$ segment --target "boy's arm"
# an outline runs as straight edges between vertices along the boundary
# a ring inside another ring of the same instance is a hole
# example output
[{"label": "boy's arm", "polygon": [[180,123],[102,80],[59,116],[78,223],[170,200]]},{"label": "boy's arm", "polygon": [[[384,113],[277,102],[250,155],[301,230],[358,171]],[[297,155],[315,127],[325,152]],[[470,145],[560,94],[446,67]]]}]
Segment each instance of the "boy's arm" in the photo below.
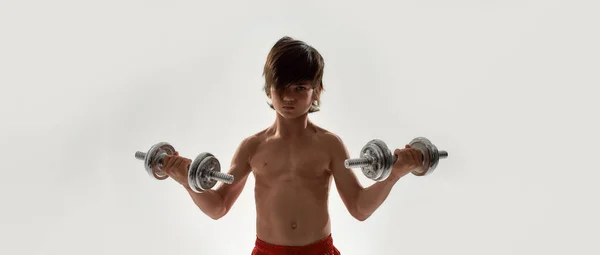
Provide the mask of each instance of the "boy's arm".
[{"label": "boy's arm", "polygon": [[243,140],[236,150],[232,159],[230,169],[226,172],[234,176],[234,182],[231,184],[226,184],[220,183],[216,189],[208,190],[202,193],[197,193],[186,187],[186,189],[192,198],[194,202],[206,215],[215,220],[219,219],[227,214],[241,193],[246,182],[248,176],[251,171],[250,160],[254,145],[253,146],[254,140],[250,137]]},{"label": "boy's arm", "polygon": [[331,148],[332,155],[331,168],[332,174],[334,178],[336,186],[341,198],[351,215],[358,220],[363,221],[370,217],[385,200],[389,194],[392,188],[399,178],[391,177],[381,182],[377,182],[366,188],[362,187],[357,178],[353,170],[346,168],[344,164],[345,160],[350,158],[348,151],[341,139],[334,135],[334,139],[332,139]]}]

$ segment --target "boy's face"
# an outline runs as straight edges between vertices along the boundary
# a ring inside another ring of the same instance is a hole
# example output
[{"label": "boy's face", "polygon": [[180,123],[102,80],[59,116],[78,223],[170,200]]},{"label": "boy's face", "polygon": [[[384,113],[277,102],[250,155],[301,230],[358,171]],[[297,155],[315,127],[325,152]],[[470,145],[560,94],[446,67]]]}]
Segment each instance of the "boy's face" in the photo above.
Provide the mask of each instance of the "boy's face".
[{"label": "boy's face", "polygon": [[271,95],[272,105],[279,114],[287,118],[295,118],[307,113],[313,102],[317,99],[315,91],[312,87],[311,81],[292,84],[280,92],[273,87],[271,87]]}]

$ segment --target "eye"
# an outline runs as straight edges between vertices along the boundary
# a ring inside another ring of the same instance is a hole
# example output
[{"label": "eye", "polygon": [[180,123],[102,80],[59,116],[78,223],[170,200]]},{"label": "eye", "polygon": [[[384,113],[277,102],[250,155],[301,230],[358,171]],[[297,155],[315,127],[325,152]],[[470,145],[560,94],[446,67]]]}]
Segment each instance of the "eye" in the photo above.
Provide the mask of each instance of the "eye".
[{"label": "eye", "polygon": [[301,86],[297,86],[296,89],[298,91],[306,91],[311,89],[311,86],[309,85],[303,85]]}]

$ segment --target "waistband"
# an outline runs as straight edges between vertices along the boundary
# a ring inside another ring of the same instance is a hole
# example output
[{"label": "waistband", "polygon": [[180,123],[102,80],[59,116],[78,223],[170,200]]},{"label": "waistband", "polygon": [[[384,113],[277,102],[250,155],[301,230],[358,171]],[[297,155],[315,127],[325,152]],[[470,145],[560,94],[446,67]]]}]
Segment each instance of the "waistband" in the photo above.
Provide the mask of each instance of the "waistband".
[{"label": "waistband", "polygon": [[333,241],[332,236],[330,233],[328,236],[322,239],[310,244],[302,246],[286,246],[271,244],[263,241],[257,237],[255,243],[257,249],[267,252],[271,253],[280,254],[301,254],[319,252],[325,252],[331,250],[333,246]]}]

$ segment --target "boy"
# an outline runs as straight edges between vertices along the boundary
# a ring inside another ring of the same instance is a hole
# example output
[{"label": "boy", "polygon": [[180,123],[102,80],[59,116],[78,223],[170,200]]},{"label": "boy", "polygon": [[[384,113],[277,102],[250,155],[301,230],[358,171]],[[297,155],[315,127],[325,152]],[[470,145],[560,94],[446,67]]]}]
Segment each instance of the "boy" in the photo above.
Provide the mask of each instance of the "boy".
[{"label": "boy", "polygon": [[253,255],[297,254],[341,254],[333,244],[328,209],[328,196],[332,180],[334,180],[339,194],[349,213],[359,221],[364,221],[383,203],[393,186],[400,178],[419,166],[421,161],[421,153],[408,147],[394,151],[398,158],[388,179],[363,188],[352,170],[345,168],[344,161],[350,157],[341,139],[333,133],[318,126],[309,120],[308,115],[319,110],[320,101],[319,97],[323,89],[324,60],[317,50],[301,41],[285,36],[276,42],[268,55],[263,74],[265,78],[264,90],[272,102],[269,106],[276,111],[275,123],[267,128],[244,139],[235,152],[228,173],[236,178],[232,185],[221,185],[214,189],[200,194],[194,193],[187,184],[187,168],[192,160],[175,155],[165,157],[163,171],[186,188],[194,202],[206,215],[216,220],[226,215],[239,196],[251,172],[255,178],[255,197],[257,217],[256,221],[257,235]]}]

